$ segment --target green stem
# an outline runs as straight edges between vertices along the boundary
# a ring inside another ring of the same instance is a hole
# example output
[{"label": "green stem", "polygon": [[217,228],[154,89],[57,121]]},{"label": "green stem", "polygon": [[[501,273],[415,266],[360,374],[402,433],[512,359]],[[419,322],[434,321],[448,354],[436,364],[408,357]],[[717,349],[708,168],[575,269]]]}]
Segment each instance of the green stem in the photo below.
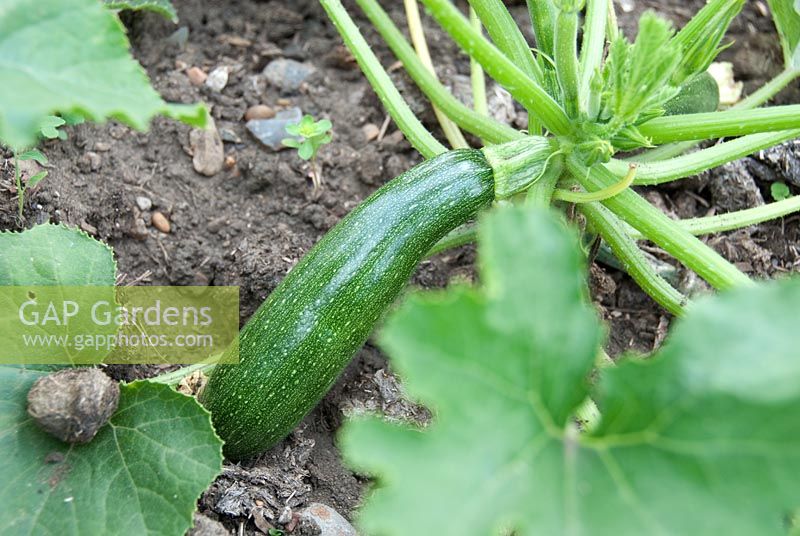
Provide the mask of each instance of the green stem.
[{"label": "green stem", "polygon": [[474,9],[495,45],[504,54],[529,77],[541,85],[543,82],[543,72],[536,62],[531,49],[511,15],[501,0],[469,0],[470,7]]},{"label": "green stem", "polygon": [[[633,191],[629,189],[616,196],[603,201],[604,205],[624,221],[642,233],[647,239],[652,241],[699,275],[715,288],[724,289],[753,284],[751,280],[743,273],[713,250],[683,229],[676,223]],[[614,185],[619,179],[602,165],[596,165],[591,170],[574,154],[567,157],[567,167],[577,181],[588,191],[593,191]]]},{"label": "green stem", "polygon": [[556,73],[562,96],[562,101],[568,116],[575,118],[578,114],[579,90],[579,83],[577,48],[578,14],[574,11],[566,11],[559,9],[556,17],[555,40],[555,58]]},{"label": "green stem", "polygon": [[755,92],[736,104],[733,108],[742,110],[758,108],[769,101],[783,89],[800,75],[800,70],[796,70],[790,68],[783,71],[761,87]]},{"label": "green stem", "polygon": [[624,161],[613,159],[606,164],[607,168],[617,175],[622,176],[626,173],[630,163],[635,162],[638,168],[634,184],[639,185],[655,185],[695,175],[704,171],[746,156],[758,151],[800,136],[800,130],[787,130],[776,132],[753,134],[718,144],[702,150],[667,160],[649,163],[636,162],[636,156]]},{"label": "green stem", "polygon": [[[774,96],[800,75],[800,70],[788,69],[782,72],[767,83],[754,93],[748,97],[736,104],[731,109],[737,110],[754,109],[769,101]],[[695,141],[674,143],[655,148],[640,154],[636,158],[641,162],[648,162],[652,161],[665,160],[682,154],[689,150],[698,143]]]},{"label": "green stem", "polygon": [[561,173],[555,173],[546,174],[529,188],[526,195],[526,203],[530,205],[543,208],[550,207],[552,202],[554,193],[557,185],[561,177]]},{"label": "green stem", "polygon": [[375,0],[357,0],[358,4],[372,24],[403,64],[405,69],[420,89],[431,101],[436,106],[465,131],[469,132],[490,143],[501,143],[520,138],[524,135],[511,127],[500,123],[467,107],[452,95],[427,69],[418,58],[414,50],[387,14]]},{"label": "green stem", "polygon": [[739,136],[756,133],[800,128],[800,104],[748,110],[733,110],[717,112],[680,115],[660,117],[649,121],[638,127],[642,135],[651,139],[653,143],[658,144],[671,142],[719,138],[729,136]]},{"label": "green stem", "polygon": [[468,223],[452,231],[433,246],[427,254],[427,258],[447,250],[462,246],[474,242],[477,238],[477,227],[475,223]]},{"label": "green stem", "polygon": [[651,264],[628,233],[624,224],[606,208],[596,202],[578,206],[578,208],[592,226],[611,247],[615,255],[622,263],[624,271],[628,273],[644,291],[669,312],[677,316],[681,315],[688,299],[674,288],[662,277],[656,272]]},{"label": "green stem", "polygon": [[[686,219],[677,221],[681,228],[693,235],[704,235],[739,229],[772,220],[800,211],[800,196],[795,196],[783,200],[747,209],[705,217]],[[634,239],[642,239],[641,235],[637,233],[630,233]]]},{"label": "green stem", "polygon": [[473,29],[468,21],[449,0],[423,0],[430,13],[445,30],[459,45],[466,53],[480,62],[487,74],[507,89],[516,100],[531,114],[537,117],[548,130],[557,135],[564,135],[572,131],[569,119],[559,105],[548,93],[480,34]]},{"label": "green stem", "polygon": [[[404,0],[407,22],[413,45],[419,58],[431,74],[436,77],[435,69],[430,55],[421,20],[418,7],[417,0]],[[445,136],[453,149],[468,148],[469,146],[463,135],[456,124],[451,121],[437,106],[433,105],[433,110]]]},{"label": "green stem", "polygon": [[527,0],[527,4],[536,41],[536,45],[539,51],[546,56],[553,57],[556,9],[553,4],[552,0]]},{"label": "green stem", "polygon": [[[485,116],[489,115],[487,100],[485,77],[482,67],[474,58],[470,58],[470,70],[471,86],[474,110],[479,114]],[[470,20],[476,31],[481,31],[481,23],[474,8],[470,8]]]},{"label": "green stem", "polygon": [[403,99],[356,26],[339,0],[319,0],[339,32],[347,46],[356,59],[361,69],[396,123],[409,141],[426,159],[446,151],[445,147],[432,136],[417,118]]},{"label": "green stem", "polygon": [[592,77],[601,68],[606,36],[606,25],[609,0],[588,0],[587,4],[584,24],[583,37],[580,55],[580,75],[579,100],[581,110],[587,110]]}]

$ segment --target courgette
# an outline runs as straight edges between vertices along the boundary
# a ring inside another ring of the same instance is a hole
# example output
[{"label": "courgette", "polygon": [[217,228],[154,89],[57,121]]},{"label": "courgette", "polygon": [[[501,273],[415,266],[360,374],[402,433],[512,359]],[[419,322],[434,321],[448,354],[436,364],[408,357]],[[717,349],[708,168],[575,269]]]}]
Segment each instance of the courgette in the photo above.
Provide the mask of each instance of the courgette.
[{"label": "courgette", "polygon": [[[363,345],[384,311],[401,292],[418,263],[439,239],[500,197],[508,197],[528,186],[547,170],[555,170],[551,141],[536,136],[519,142],[482,150],[465,149],[450,151],[418,165],[379,189],[329,231],[286,276],[239,333],[239,364],[216,366],[199,398],[211,413],[216,432],[225,440],[224,452],[229,459],[241,459],[262,451],[286,436],[326,393],[355,352]],[[528,170],[521,174],[520,165]]]},{"label": "courgette", "polygon": [[676,115],[711,112],[716,111],[719,105],[719,87],[715,79],[707,72],[703,72],[693,77],[682,85],[679,89],[678,94],[664,104],[665,115]]}]

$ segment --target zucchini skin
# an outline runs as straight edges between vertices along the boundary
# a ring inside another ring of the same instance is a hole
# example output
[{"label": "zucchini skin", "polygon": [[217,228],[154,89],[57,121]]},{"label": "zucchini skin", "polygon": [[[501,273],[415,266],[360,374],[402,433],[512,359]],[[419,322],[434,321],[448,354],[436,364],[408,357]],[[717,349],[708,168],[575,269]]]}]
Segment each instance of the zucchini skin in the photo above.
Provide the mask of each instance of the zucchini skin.
[{"label": "zucchini skin", "polygon": [[494,181],[492,169],[480,150],[462,149],[447,152],[420,164],[386,184],[363,202],[324,236],[287,275],[241,330],[239,340],[239,365],[217,365],[200,396],[201,403],[210,411],[216,431],[225,442],[224,452],[228,458],[238,460],[262,452],[286,436],[326,393],[353,356],[366,341],[382,314],[403,289],[418,264],[434,244],[450,231],[464,223],[494,200]]}]

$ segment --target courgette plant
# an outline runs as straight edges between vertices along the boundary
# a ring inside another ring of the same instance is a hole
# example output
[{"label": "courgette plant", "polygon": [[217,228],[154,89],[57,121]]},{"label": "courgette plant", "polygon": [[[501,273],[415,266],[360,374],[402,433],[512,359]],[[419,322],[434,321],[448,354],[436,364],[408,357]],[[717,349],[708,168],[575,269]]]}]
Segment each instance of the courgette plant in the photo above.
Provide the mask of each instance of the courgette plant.
[{"label": "courgette plant", "polygon": [[[669,22],[648,11],[641,17],[638,34],[632,43],[618,30],[612,0],[527,0],[536,44],[528,43],[501,0],[470,0],[470,19],[448,0],[421,0],[431,16],[471,58],[474,109],[466,107],[437,79],[427,47],[416,0],[404,0],[411,44],[376,0],[355,1],[432,104],[451,148],[463,148],[469,145],[461,130],[477,137],[500,158],[490,162],[493,168],[504,167],[509,174],[525,175],[527,165],[546,157],[548,172],[535,177],[515,201],[536,204],[575,204],[588,223],[588,230],[604,240],[634,280],[665,309],[680,316],[689,300],[659,275],[636,244],[639,239],[650,240],[719,290],[751,284],[751,279],[695,237],[767,221],[800,209],[800,197],[792,197],[759,207],[722,215],[678,221],[671,220],[629,187],[660,184],[688,177],[800,135],[800,105],[758,108],[799,75],[793,63],[797,41],[798,16],[790,0],[774,0],[769,3],[777,15],[787,67],[779,76],[729,110],[717,112],[718,90],[705,71],[725,45],[722,39],[732,19],[740,12],[745,0],[711,0],[678,32]],[[448,150],[413,115],[339,0],[320,1],[378,95],[411,144],[427,159]],[[486,112],[484,72],[507,90],[529,113],[528,131],[520,131],[492,119]],[[475,231],[468,226],[456,230],[435,247],[436,251],[473,240]],[[686,153],[701,141],[733,138],[694,152]],[[541,137],[549,139],[553,150],[541,153]],[[577,38],[583,11],[582,39]]]}]

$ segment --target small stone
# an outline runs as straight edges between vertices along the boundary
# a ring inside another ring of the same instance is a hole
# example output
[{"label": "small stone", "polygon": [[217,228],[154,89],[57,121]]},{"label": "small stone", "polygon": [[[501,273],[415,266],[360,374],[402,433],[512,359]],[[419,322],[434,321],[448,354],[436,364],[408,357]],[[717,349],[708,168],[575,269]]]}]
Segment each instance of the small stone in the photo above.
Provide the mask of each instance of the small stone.
[{"label": "small stone", "polygon": [[292,517],[292,510],[289,506],[285,506],[281,512],[277,520],[278,524],[284,525],[291,521]]},{"label": "small stone", "polygon": [[225,170],[229,170],[233,169],[236,165],[236,158],[232,155],[228,155],[225,157],[224,166]]},{"label": "small stone", "polygon": [[186,72],[187,76],[192,84],[196,86],[199,86],[206,82],[208,76],[203,70],[195,66],[190,68]]},{"label": "small stone", "polygon": [[215,91],[222,91],[228,83],[229,72],[229,68],[225,66],[221,66],[216,68],[210,72],[205,82],[206,86]]},{"label": "small stone", "polygon": [[140,211],[144,212],[150,210],[152,207],[152,201],[149,197],[143,196],[137,196],[135,200],[136,204]]},{"label": "small stone", "polygon": [[309,523],[317,527],[319,531],[319,536],[359,536],[354,527],[343,517],[339,513],[329,506],[319,503],[313,503],[300,512],[299,515],[301,522]]},{"label": "small stone", "polygon": [[110,149],[110,144],[106,142],[96,142],[94,145],[94,150],[97,152],[108,152]]},{"label": "small stone", "polygon": [[44,430],[65,442],[74,443],[88,443],[117,409],[120,391],[118,383],[112,380],[101,371],[95,368],[79,368],[62,370],[37,379],[28,393],[28,413]]},{"label": "small stone", "polygon": [[179,71],[183,71],[187,69],[189,66],[187,63],[181,60],[175,60],[175,69]]},{"label": "small stone", "polygon": [[294,107],[277,113],[274,119],[251,120],[246,123],[247,128],[260,142],[276,151],[286,148],[282,145],[281,141],[289,136],[285,129],[287,125],[299,122],[303,117],[302,111],[298,108]]},{"label": "small stone", "polygon": [[741,100],[743,88],[743,82],[737,82],[734,78],[733,64],[729,62],[715,62],[709,65],[708,72],[716,81],[719,87],[719,104],[725,107],[734,105]]},{"label": "small stone", "polygon": [[285,58],[279,58],[270,62],[261,73],[270,84],[285,93],[291,93],[297,91],[301,85],[315,70],[312,65]]},{"label": "small stone", "polygon": [[137,217],[134,221],[133,225],[129,231],[130,236],[137,240],[146,240],[149,235],[145,222],[142,218]]},{"label": "small stone", "polygon": [[169,220],[161,212],[157,211],[152,214],[151,219],[151,223],[156,229],[165,234],[170,233],[171,227]]},{"label": "small stone", "polygon": [[225,128],[220,128],[219,131],[220,137],[223,142],[233,143],[237,144],[242,143],[241,139],[233,130]]},{"label": "small stone", "polygon": [[83,154],[78,161],[78,166],[82,173],[88,173],[92,171],[96,171],[100,168],[102,161],[100,156],[94,152],[90,151]]},{"label": "small stone", "polygon": [[192,528],[188,531],[187,536],[230,536],[230,532],[220,522],[202,514],[195,512],[193,518],[194,524]]},{"label": "small stone", "polygon": [[279,106],[286,107],[290,106],[292,103],[290,99],[284,98],[278,98],[276,102]]},{"label": "small stone", "polygon": [[82,220],[79,225],[81,229],[85,232],[90,235],[97,235],[97,228],[84,220]]},{"label": "small stone", "polygon": [[276,115],[275,111],[271,107],[262,104],[258,104],[250,107],[247,110],[244,117],[246,121],[257,119],[273,119]]},{"label": "small stone", "polygon": [[378,137],[380,132],[380,128],[376,125],[371,123],[367,123],[362,127],[362,131],[365,137],[367,142],[373,141]]},{"label": "small stone", "polygon": [[206,128],[202,129],[192,129],[189,134],[189,143],[192,150],[194,169],[199,173],[209,177],[214,175],[222,170],[224,163],[224,147],[220,135],[212,118],[208,116]]}]

